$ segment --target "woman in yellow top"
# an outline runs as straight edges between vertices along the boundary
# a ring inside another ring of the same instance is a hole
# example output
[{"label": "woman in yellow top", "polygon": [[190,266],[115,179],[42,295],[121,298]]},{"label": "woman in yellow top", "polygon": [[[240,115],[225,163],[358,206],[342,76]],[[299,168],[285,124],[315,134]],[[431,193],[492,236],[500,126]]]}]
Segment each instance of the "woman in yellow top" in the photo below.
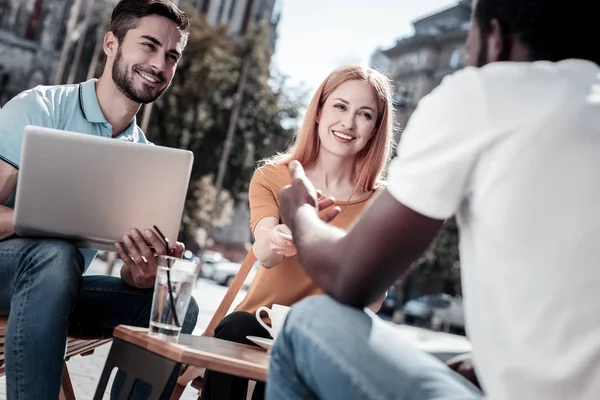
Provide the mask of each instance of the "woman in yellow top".
[{"label": "woman in yellow top", "polygon": [[[273,230],[291,235],[290,230],[280,222],[278,192],[291,181],[287,165],[292,160],[300,161],[313,185],[320,190],[326,203],[332,203],[326,198],[335,198],[335,207],[322,212],[323,219],[328,220],[335,216],[330,223],[341,228],[348,228],[359,216],[367,203],[382,185],[382,174],[390,157],[393,138],[393,113],[390,81],[382,74],[370,68],[355,66],[337,68],[321,84],[310,102],[294,145],[285,153],[273,157],[256,170],[249,187],[250,223],[255,242],[244,263],[260,262],[260,266],[246,297],[231,314],[224,318],[215,330],[215,336],[222,339],[253,345],[245,336],[269,337],[268,332],[256,321],[255,312],[261,306],[270,307],[274,304],[291,305],[308,296],[323,293],[303,271],[299,263],[293,242],[269,231]],[[207,370],[204,379],[201,398],[205,400],[241,400],[246,398],[248,380]],[[254,400],[264,398],[264,384],[257,383],[253,396]],[[372,307],[379,308],[379,303]]]}]

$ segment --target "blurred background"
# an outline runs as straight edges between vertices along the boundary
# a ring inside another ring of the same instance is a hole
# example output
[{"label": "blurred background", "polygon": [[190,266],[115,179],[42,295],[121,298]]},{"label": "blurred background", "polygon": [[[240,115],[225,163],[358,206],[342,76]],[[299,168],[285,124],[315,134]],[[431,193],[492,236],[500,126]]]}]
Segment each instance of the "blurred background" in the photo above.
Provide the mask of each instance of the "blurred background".
[{"label": "blurred background", "polygon": [[[345,64],[369,65],[383,72],[393,81],[397,140],[420,99],[438,85],[444,76],[463,67],[466,60],[465,42],[468,31],[472,2],[451,0],[175,0],[192,18],[192,32],[171,88],[155,104],[141,108],[138,121],[150,140],[159,145],[189,149],[196,155],[179,239],[187,245],[186,257],[200,259],[204,263],[203,278],[227,286],[251,246],[247,192],[248,184],[258,161],[285,149],[292,139],[302,117],[305,105],[324,77],[335,67]],[[102,41],[115,0],[0,0],[0,107],[21,91],[35,86],[78,82],[99,76],[104,60]],[[397,321],[464,334],[462,310],[457,227],[454,220],[449,220],[431,246],[391,290],[380,314]],[[107,262],[108,273],[114,273],[114,256],[102,254],[99,260]]]}]

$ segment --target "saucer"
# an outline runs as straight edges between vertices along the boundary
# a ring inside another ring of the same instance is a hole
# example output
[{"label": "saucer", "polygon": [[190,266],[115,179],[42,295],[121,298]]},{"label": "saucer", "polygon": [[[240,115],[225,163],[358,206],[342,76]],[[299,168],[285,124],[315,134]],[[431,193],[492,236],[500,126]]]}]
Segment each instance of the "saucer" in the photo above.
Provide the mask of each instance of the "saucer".
[{"label": "saucer", "polygon": [[270,350],[275,340],[271,339],[254,336],[247,336],[247,340],[248,339],[256,344],[262,348],[268,350]]}]

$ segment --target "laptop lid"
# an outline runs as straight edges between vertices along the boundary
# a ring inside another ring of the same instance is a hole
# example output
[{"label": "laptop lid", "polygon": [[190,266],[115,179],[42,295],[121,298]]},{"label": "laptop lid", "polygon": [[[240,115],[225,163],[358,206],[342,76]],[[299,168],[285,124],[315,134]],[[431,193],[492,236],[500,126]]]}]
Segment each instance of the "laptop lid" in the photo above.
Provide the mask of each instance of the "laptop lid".
[{"label": "laptop lid", "polygon": [[91,135],[34,126],[25,127],[16,193],[14,219],[16,234],[23,237],[53,237],[71,240],[79,247],[111,251],[115,251],[114,243],[122,238],[131,228],[151,229],[154,224],[174,243],[178,235],[193,163],[193,155],[190,151],[159,146],[146,145]]}]

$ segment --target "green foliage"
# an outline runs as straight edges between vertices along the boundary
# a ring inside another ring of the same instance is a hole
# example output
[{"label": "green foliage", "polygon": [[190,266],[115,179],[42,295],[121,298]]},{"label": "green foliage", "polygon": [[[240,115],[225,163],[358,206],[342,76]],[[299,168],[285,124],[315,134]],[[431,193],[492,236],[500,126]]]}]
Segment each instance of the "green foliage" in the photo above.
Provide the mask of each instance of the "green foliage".
[{"label": "green foliage", "polygon": [[461,295],[462,291],[460,273],[460,261],[458,244],[459,242],[458,227],[455,218],[451,218],[445,223],[432,243],[419,259],[411,267],[410,275],[420,281],[428,281],[436,280],[442,283],[442,285],[449,294],[456,294]]}]

